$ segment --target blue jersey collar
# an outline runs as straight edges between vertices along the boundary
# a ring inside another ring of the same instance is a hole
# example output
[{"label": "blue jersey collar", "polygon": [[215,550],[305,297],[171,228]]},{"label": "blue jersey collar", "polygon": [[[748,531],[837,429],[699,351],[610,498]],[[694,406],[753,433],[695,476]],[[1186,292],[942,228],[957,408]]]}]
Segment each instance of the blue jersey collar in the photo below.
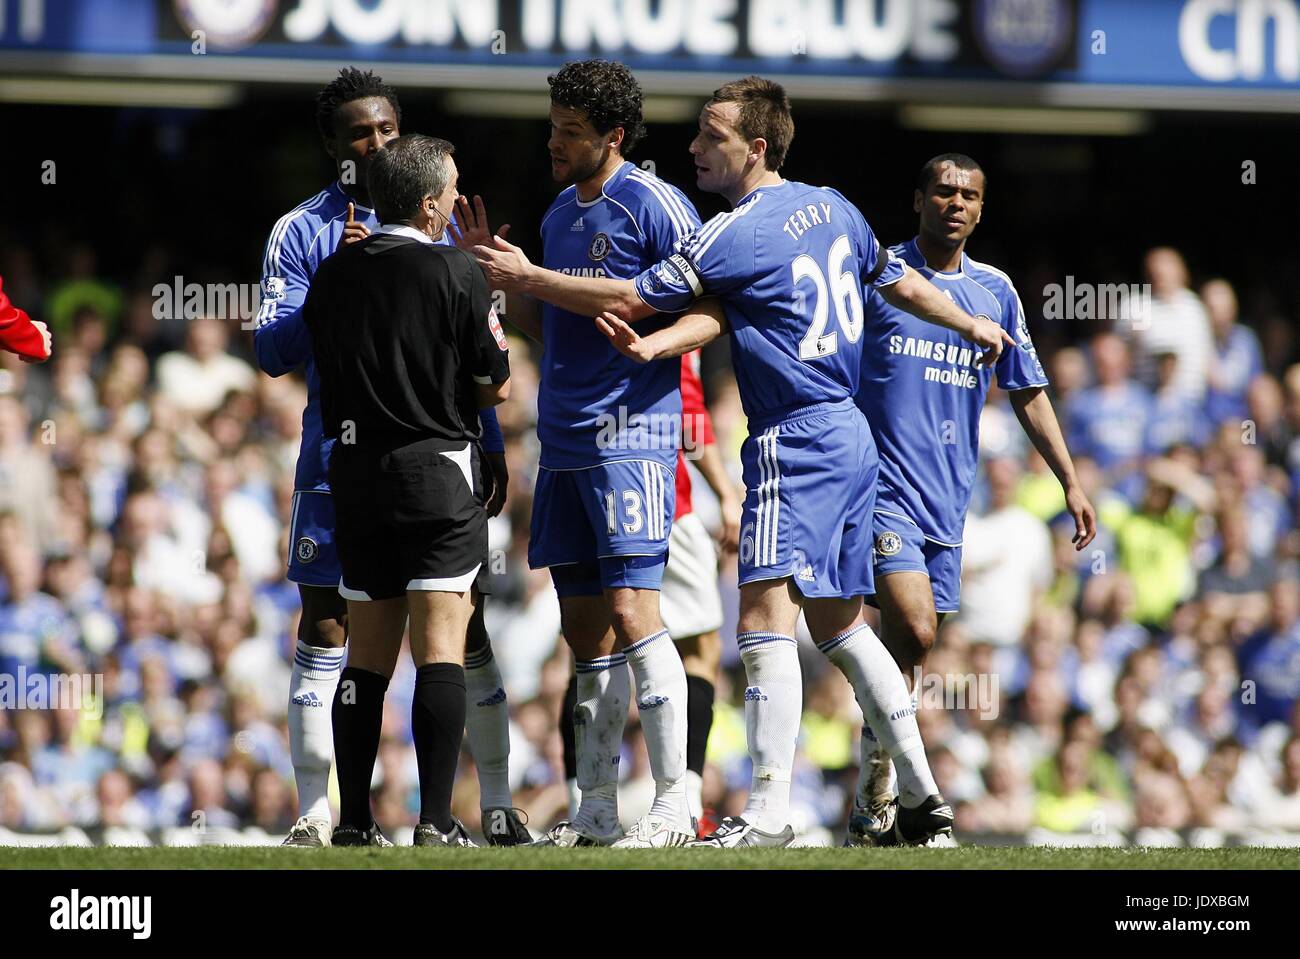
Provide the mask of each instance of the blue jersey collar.
[{"label": "blue jersey collar", "polygon": [[967,258],[965,251],[962,252],[959,268],[955,271],[951,272],[936,271],[928,266],[924,256],[919,248],[918,237],[915,237],[907,244],[916,263],[916,269],[928,276],[946,280],[957,280],[964,277]]},{"label": "blue jersey collar", "polygon": [[738,208],[762,191],[782,188],[788,185],[789,181],[783,179],[779,182],[774,184],[767,184],[756,187],[738,201],[733,208]]},{"label": "blue jersey collar", "polygon": [[604,200],[610,192],[616,189],[623,181],[634,166],[630,161],[625,160],[602,184],[600,194],[592,200],[584,201],[579,198],[575,186],[574,191],[574,201],[579,207],[588,208]]},{"label": "blue jersey collar", "polygon": [[356,211],[377,215],[373,208],[365,206],[350,196],[344,189],[340,180],[336,180],[331,186],[330,189],[336,192],[344,206],[349,202],[353,203]]}]

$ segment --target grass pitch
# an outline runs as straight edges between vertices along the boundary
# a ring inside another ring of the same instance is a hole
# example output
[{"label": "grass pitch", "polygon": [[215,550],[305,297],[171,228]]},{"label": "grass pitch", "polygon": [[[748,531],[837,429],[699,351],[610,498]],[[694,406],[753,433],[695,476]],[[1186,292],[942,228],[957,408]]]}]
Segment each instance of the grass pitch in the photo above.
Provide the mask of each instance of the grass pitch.
[{"label": "grass pitch", "polygon": [[1116,849],[970,846],[952,850],[811,848],[771,850],[739,850],[677,849],[640,851],[601,849],[487,848],[474,850],[397,847],[390,849],[353,848],[312,850],[274,847],[213,846],[184,848],[0,848],[0,869],[52,869],[75,870],[114,869],[193,869],[504,870],[859,870],[1114,869],[1137,870],[1300,870],[1300,850],[1245,847],[1226,849]]}]

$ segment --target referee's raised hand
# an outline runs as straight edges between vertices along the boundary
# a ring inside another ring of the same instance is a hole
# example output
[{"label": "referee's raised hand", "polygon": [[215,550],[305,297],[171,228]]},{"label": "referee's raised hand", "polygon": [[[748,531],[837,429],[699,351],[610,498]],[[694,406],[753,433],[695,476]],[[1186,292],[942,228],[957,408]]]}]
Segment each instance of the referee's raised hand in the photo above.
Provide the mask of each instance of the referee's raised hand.
[{"label": "referee's raised hand", "polygon": [[370,235],[370,231],[366,226],[355,219],[355,204],[349,201],[347,211],[347,218],[343,235],[340,240],[338,248],[360,240]]}]

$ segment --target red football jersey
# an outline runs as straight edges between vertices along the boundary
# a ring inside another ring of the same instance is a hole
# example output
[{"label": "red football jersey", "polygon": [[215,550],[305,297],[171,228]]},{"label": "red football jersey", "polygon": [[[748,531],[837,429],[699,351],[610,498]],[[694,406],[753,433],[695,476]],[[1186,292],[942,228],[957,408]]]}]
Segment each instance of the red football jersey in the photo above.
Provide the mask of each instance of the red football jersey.
[{"label": "red football jersey", "polygon": [[[682,356],[681,386],[683,433],[683,440],[693,447],[697,445],[712,445],[716,443],[710,416],[705,405],[703,388],[699,373],[700,351],[696,350]],[[691,481],[683,453],[679,451],[676,474],[676,506],[674,519],[692,512],[691,491]]]},{"label": "red football jersey", "polygon": [[48,359],[49,355],[45,348],[43,337],[24,311],[15,307],[4,293],[2,287],[3,281],[0,277],[0,347],[30,359],[39,360]]}]

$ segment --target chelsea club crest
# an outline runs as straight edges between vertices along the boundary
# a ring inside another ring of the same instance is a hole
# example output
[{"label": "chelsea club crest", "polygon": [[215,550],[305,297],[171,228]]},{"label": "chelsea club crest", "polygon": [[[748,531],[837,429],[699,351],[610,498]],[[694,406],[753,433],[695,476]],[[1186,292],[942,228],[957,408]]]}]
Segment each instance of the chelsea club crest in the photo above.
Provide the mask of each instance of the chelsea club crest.
[{"label": "chelsea club crest", "polygon": [[318,557],[318,545],[314,540],[306,536],[299,538],[295,546],[295,554],[299,562],[306,564],[313,562]]},{"label": "chelsea club crest", "polygon": [[603,233],[596,234],[590,245],[588,253],[590,259],[594,261],[599,261],[604,259],[610,251],[611,246],[607,234]]},{"label": "chelsea club crest", "polygon": [[875,547],[878,554],[886,557],[895,555],[900,552],[902,545],[901,537],[896,532],[890,531],[886,531],[877,536]]}]

